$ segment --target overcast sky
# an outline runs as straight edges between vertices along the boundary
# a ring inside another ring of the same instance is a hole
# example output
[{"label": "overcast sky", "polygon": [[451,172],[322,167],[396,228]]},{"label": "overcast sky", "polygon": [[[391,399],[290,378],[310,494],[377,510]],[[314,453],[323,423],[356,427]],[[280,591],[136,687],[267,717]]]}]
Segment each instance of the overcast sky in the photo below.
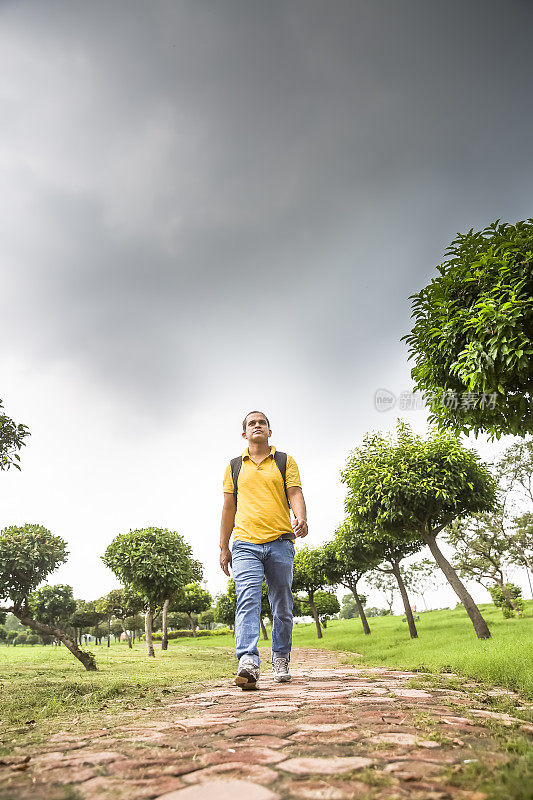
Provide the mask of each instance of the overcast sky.
[{"label": "overcast sky", "polygon": [[[379,387],[398,393],[413,388],[403,335],[411,329],[409,295],[428,283],[456,231],[530,217],[533,180],[531,83],[533,6],[525,0],[379,0],[310,0],[36,1],[0,2],[0,395],[9,414],[32,429],[19,474],[14,469],[0,478],[0,526],[37,521],[68,540],[72,557],[51,579],[73,585],[76,596],[92,600],[118,583],[99,558],[115,534],[153,524],[179,531],[191,543],[213,592],[223,590],[226,581],[217,564],[223,468],[242,450],[241,419],[255,407],[270,415],[275,446],[292,454],[299,465],[309,512],[309,545],[329,539],[343,517],[343,490],[338,477],[348,452],[371,429],[394,429],[398,413],[421,432],[427,428],[424,410],[377,412],[373,395]],[[487,459],[503,449],[481,439],[471,441]],[[433,604],[456,603],[453,593],[440,591]]]}]

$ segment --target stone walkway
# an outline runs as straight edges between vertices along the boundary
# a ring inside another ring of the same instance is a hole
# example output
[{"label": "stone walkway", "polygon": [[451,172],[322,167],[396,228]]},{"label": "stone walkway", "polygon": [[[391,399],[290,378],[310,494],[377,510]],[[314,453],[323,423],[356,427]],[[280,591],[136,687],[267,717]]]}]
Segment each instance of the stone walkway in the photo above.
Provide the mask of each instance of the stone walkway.
[{"label": "stone walkway", "polygon": [[[405,798],[409,800],[483,800],[484,794],[449,786],[450,775],[464,762],[504,760],[485,723],[495,720],[533,732],[532,726],[474,703],[461,690],[409,688],[409,681],[420,674],[376,668],[359,669],[342,664],[337,655],[323,650],[294,650],[291,668],[293,679],[290,684],[274,684],[270,671],[262,675],[258,690],[243,692],[229,681],[177,700],[170,692],[161,702],[142,711],[138,709],[104,717],[107,727],[77,732],[76,719],[38,748],[15,748],[15,756],[0,761],[0,797],[4,800],[131,800],[150,797],[165,800],[272,800],[295,798],[308,800],[389,800]],[[268,659],[268,650],[262,654],[264,664]]]}]

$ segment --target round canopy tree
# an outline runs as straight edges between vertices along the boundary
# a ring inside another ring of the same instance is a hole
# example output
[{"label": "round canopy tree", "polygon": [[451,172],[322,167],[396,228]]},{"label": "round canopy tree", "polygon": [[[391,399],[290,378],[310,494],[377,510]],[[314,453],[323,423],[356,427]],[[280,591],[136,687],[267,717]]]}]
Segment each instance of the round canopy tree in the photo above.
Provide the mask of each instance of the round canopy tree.
[{"label": "round canopy tree", "polygon": [[389,535],[407,542],[418,541],[428,546],[435,560],[463,604],[479,638],[490,638],[490,631],[473,599],[437,544],[437,535],[453,521],[477,512],[492,510],[496,501],[496,484],[488,468],[480,462],[478,454],[465,448],[453,433],[433,432],[427,440],[414,434],[408,425],[398,419],[396,443],[389,435],[379,433],[367,434],[363,444],[349,455],[342,479],[349,489],[345,503],[347,512],[355,523],[377,531],[383,530]]},{"label": "round canopy tree", "polygon": [[295,553],[293,568],[293,582],[292,587],[293,591],[306,591],[310,611],[315,622],[318,639],[323,637],[319,616],[315,602],[315,592],[332,584],[326,574],[325,568],[326,562],[326,556],[324,548],[317,548],[301,547]]},{"label": "round canopy tree", "polygon": [[198,564],[192,557],[191,548],[178,533],[164,529],[152,527],[133,531],[117,536],[109,546],[102,557],[104,564],[110,568],[118,578],[142,596],[145,606],[145,628],[147,652],[150,657],[155,657],[152,634],[152,621],[156,607],[162,607],[166,600],[176,593],[196,576]]},{"label": "round canopy tree", "polygon": [[506,434],[522,435],[533,432],[532,392],[533,318],[533,218],[513,224],[496,222],[481,231],[458,234],[446,252],[446,259],[438,268],[439,275],[425,288],[411,296],[415,324],[410,334],[404,336],[409,348],[409,358],[416,361],[411,373],[417,388],[425,394],[431,410],[430,421],[442,429],[468,433],[486,432],[492,440]]},{"label": "round canopy tree", "polygon": [[[13,526],[4,529],[0,534],[0,597],[12,604],[7,610],[12,612],[22,624],[32,629],[37,633],[50,635],[61,641],[84,666],[88,670],[96,670],[94,657],[91,653],[81,650],[68,634],[58,626],[58,621],[65,609],[65,598],[57,596],[55,590],[59,587],[45,587],[33,594],[39,585],[61,564],[67,560],[68,553],[66,543],[60,537],[52,535],[50,531],[38,524],[28,524],[19,527]],[[41,621],[34,617],[34,612],[42,613],[46,621]],[[69,614],[74,610],[76,602],[72,601]]]},{"label": "round canopy tree", "polygon": [[170,608],[173,611],[186,613],[189,620],[189,624],[194,637],[196,635],[196,629],[192,615],[200,613],[209,609],[212,603],[212,598],[209,592],[205,590],[197,583],[191,583],[186,585],[171,599]]}]

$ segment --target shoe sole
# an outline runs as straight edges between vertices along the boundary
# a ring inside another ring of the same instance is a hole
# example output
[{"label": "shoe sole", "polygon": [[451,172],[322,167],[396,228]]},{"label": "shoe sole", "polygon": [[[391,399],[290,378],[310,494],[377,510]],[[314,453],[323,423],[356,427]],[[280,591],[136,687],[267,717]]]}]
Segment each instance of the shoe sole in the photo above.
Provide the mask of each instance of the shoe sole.
[{"label": "shoe sole", "polygon": [[292,676],[274,676],[273,680],[276,682],[289,682],[292,680]]},{"label": "shoe sole", "polygon": [[246,670],[241,670],[243,671],[239,672],[235,679],[235,684],[245,690],[254,689],[256,688],[257,680],[251,673]]}]

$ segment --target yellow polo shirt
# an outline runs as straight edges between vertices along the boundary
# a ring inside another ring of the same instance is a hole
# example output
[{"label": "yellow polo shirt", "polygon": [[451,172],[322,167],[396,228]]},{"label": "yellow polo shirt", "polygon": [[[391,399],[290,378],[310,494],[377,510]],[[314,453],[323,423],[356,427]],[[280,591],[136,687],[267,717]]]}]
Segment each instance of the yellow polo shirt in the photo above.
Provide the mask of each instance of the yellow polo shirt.
[{"label": "yellow polo shirt", "polygon": [[[272,541],[283,534],[293,533],[283,482],[282,476],[274,460],[275,447],[271,446],[270,454],[258,465],[250,457],[248,447],[242,454],[243,460],[238,480],[237,508],[233,532],[234,539],[261,544]],[[301,487],[299,471],[294,459],[288,454],[286,470],[286,487]],[[225,470],[223,485],[224,492],[233,494],[234,486],[230,463]]]}]

